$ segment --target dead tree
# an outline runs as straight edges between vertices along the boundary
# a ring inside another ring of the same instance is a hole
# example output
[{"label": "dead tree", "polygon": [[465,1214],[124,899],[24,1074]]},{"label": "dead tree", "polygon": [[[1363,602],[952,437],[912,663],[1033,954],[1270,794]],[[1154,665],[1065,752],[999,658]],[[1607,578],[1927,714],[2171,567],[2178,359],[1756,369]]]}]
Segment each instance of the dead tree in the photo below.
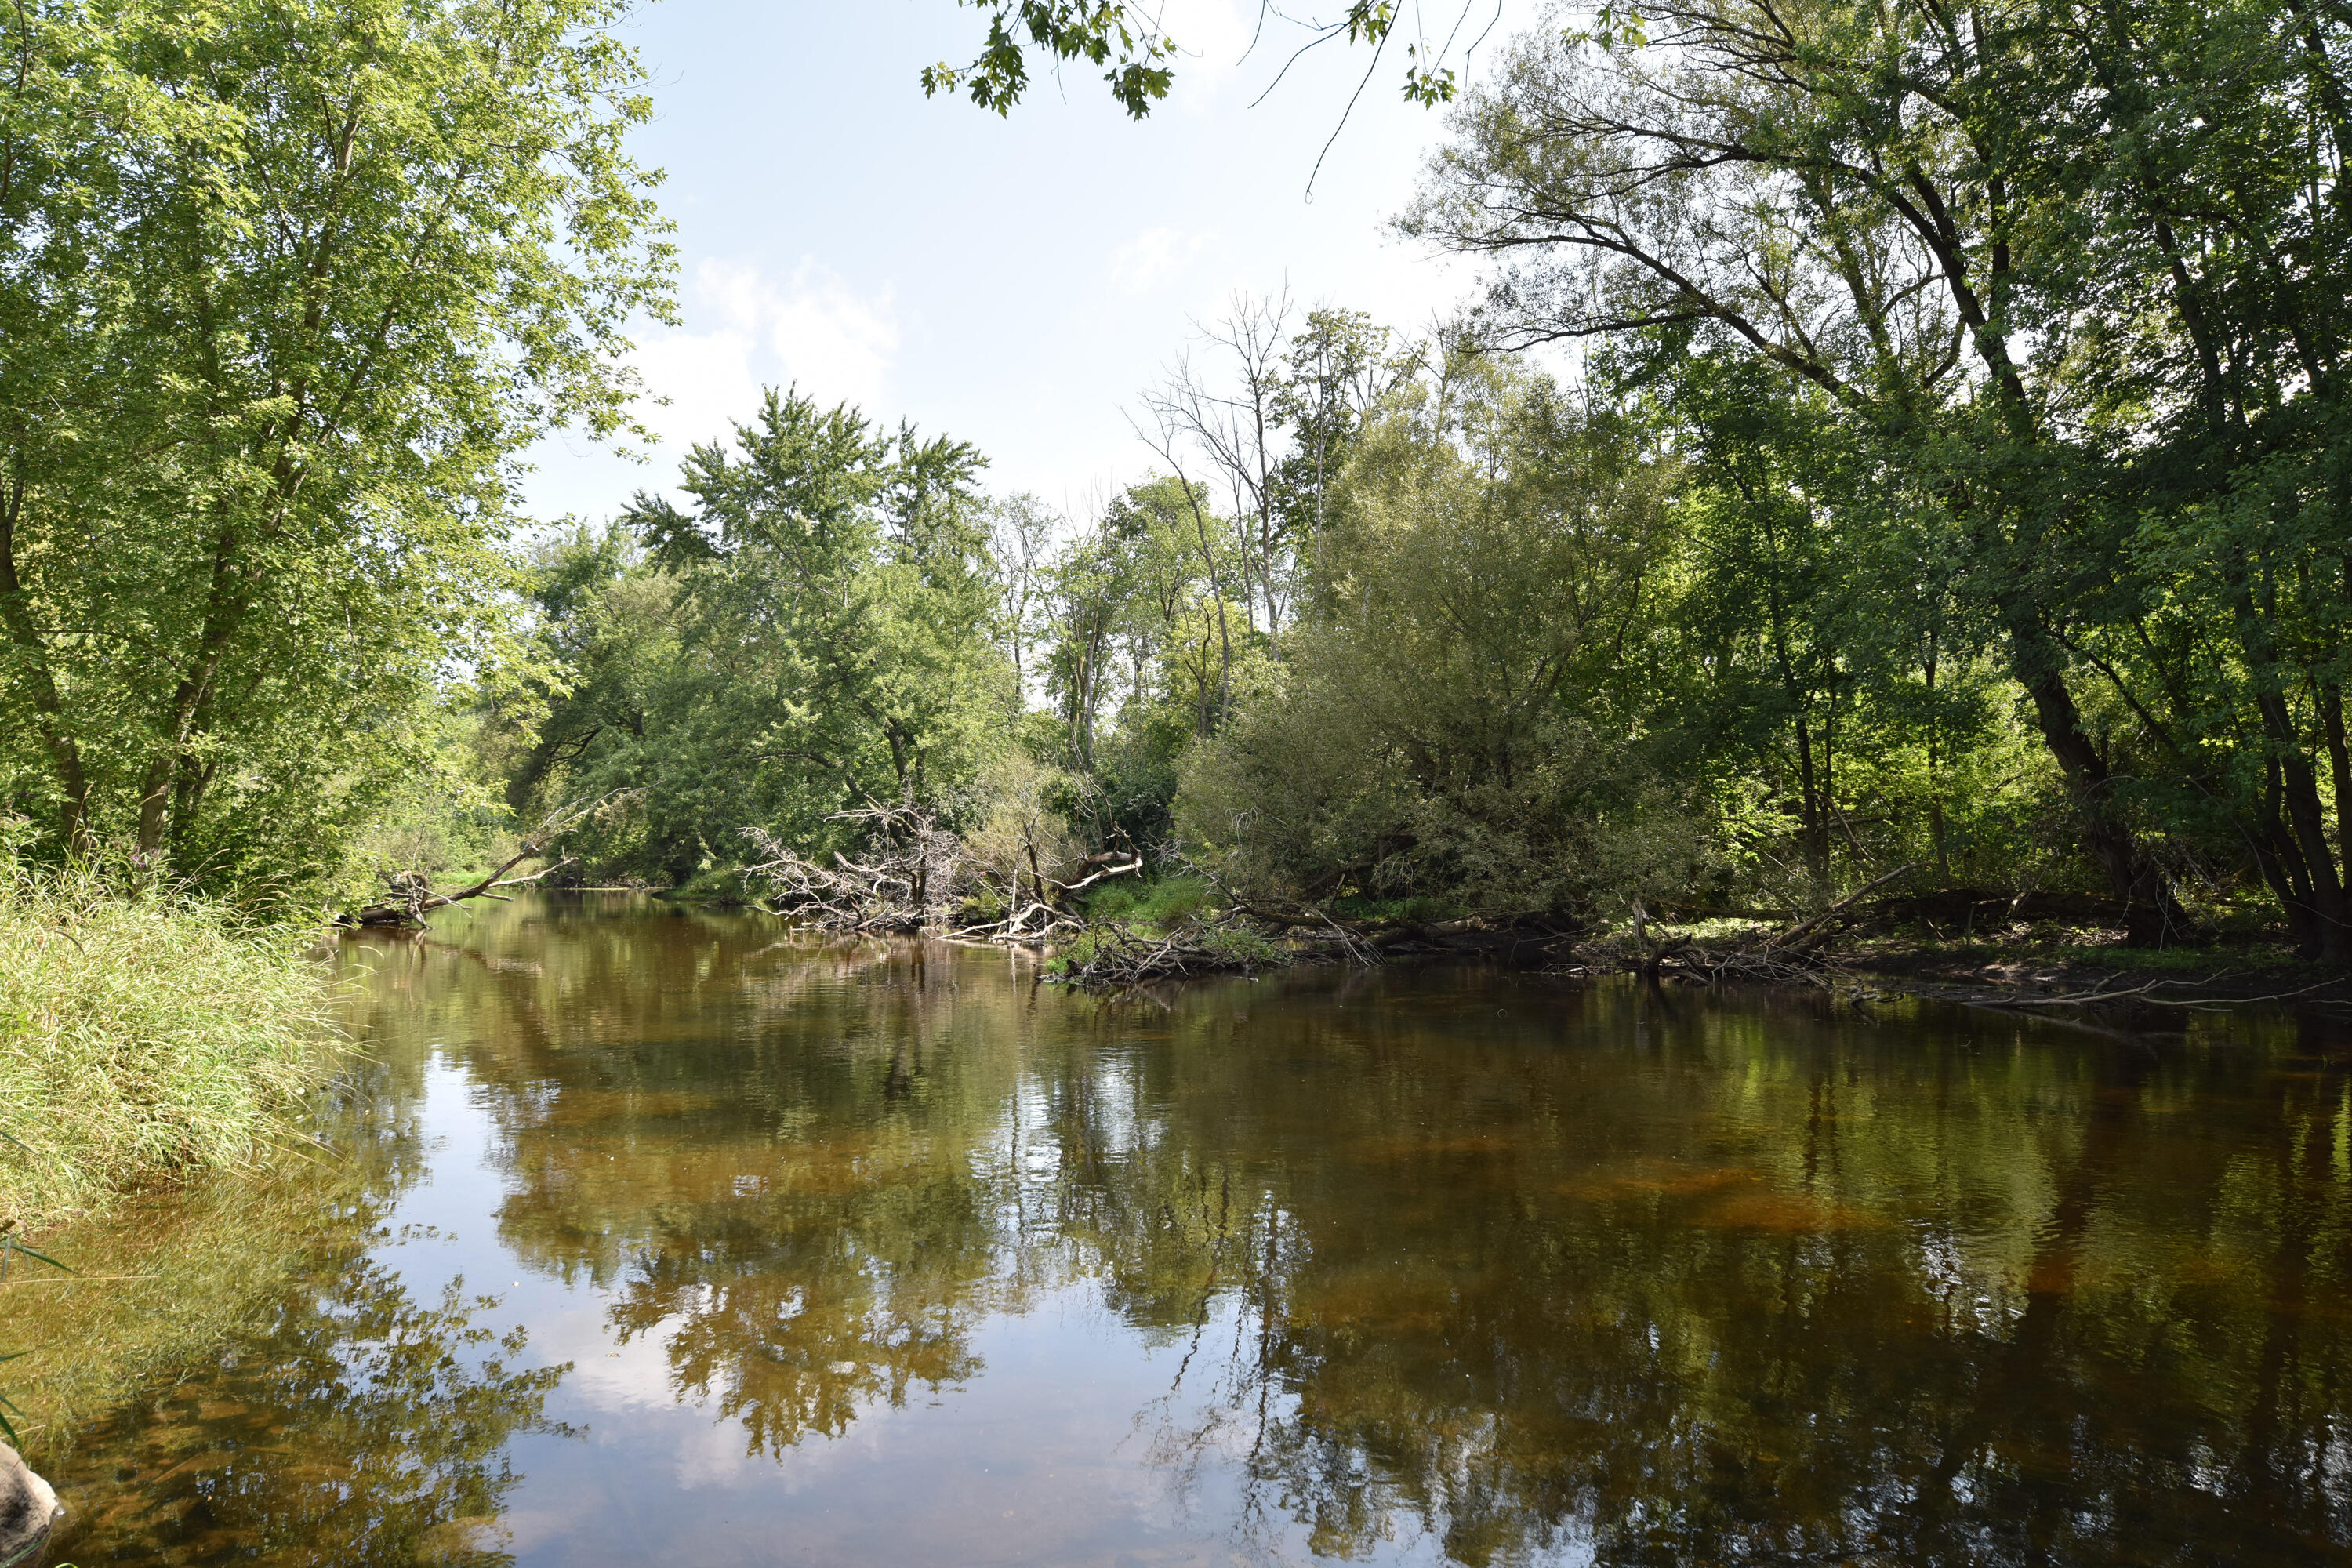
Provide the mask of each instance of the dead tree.
[{"label": "dead tree", "polygon": [[1024,839],[1025,868],[1016,867],[1001,889],[1008,915],[982,924],[951,929],[948,921],[973,882],[988,879],[961,837],[941,826],[929,806],[871,804],[829,816],[827,820],[855,825],[865,843],[856,858],[836,850],[828,863],[802,855],[762,828],[745,830],[761,859],[742,873],[769,889],[766,912],[836,930],[885,934],[938,933],[962,940],[1033,942],[1083,923],[1068,913],[1063,899],[1108,879],[1141,870],[1144,858],[1129,845],[1084,858],[1069,879],[1046,873],[1032,836]]},{"label": "dead tree", "polygon": [[935,924],[935,910],[951,895],[968,856],[961,838],[940,824],[936,813],[928,806],[873,804],[829,815],[827,820],[858,826],[865,842],[859,859],[834,851],[830,865],[802,856],[762,827],[745,828],[745,836],[763,859],[743,869],[744,879],[768,886],[767,912],[845,931],[905,934],[918,933]]}]

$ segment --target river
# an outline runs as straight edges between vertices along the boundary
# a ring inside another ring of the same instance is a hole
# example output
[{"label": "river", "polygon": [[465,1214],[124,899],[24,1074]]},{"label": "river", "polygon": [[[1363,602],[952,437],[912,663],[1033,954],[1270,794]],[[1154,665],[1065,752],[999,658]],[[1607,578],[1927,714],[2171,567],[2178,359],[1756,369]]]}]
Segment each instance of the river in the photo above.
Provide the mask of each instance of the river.
[{"label": "river", "polygon": [[[1861,1013],[1809,996],[1579,984],[1482,966],[1318,969],[1108,1002],[1044,985],[1032,958],[992,950],[797,939],[765,919],[594,896],[542,897],[341,948],[349,1025],[366,1052],[320,1117],[325,1149],[291,1175],[234,1177],[68,1244],[119,1249],[153,1302],[122,1317],[189,1320],[45,1452],[73,1514],[56,1556],[77,1563],[956,1564],[2179,1563],[2352,1562],[2352,1040],[2322,1018],[2190,1013],[2147,1035],[1898,1002]],[[52,1336],[32,1359],[64,1368],[78,1352]]]}]

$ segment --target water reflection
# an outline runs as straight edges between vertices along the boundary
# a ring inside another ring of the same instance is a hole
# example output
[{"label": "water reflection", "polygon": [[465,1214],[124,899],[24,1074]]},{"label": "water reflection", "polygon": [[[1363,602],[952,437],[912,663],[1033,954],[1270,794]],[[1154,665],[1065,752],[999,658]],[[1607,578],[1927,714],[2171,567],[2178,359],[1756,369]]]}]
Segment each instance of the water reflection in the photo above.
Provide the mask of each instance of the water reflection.
[{"label": "water reflection", "polygon": [[60,1550],[110,1564],[295,1561],[365,1566],[432,1561],[480,1565],[509,1563],[499,1518],[520,1479],[508,1452],[518,1434],[551,1431],[542,1405],[567,1367],[509,1368],[528,1337],[519,1329],[499,1337],[480,1319],[496,1302],[448,1289],[437,1302],[418,1302],[380,1266],[360,1258],[321,1296],[300,1290],[287,1298],[264,1332],[244,1338],[196,1381],[151,1388],[85,1438],[85,1454],[104,1456],[102,1469],[85,1460],[66,1476],[83,1506]]},{"label": "water reflection", "polygon": [[[1308,974],[1108,1005],[1039,988],[1032,969],[992,952],[797,943],[757,921],[547,902],[417,942],[377,942],[353,1017],[379,1051],[387,1115],[415,1113],[397,1086],[429,1058],[458,1068],[481,1146],[432,1154],[436,1184],[477,1201],[489,1226],[459,1260],[534,1281],[516,1308],[604,1382],[566,1382],[450,1296],[436,1308],[381,1260],[338,1275],[336,1289],[84,1438],[75,1479],[105,1500],[95,1541],[173,1540],[168,1561],[376,1561],[506,1549],[519,1562],[626,1561],[602,1524],[616,1510],[701,1562],[770,1561],[781,1538],[806,1561],[1405,1561],[2308,1562],[2340,1558],[2352,1526],[2352,1079],[2318,1023],[2193,1018],[2189,1034],[2119,1039],[1936,1011],[1864,1019],[1799,999],[1586,989],[1473,970]],[[713,1468],[697,1432],[722,1432],[753,1468]],[[232,1452],[222,1486],[176,1464]]]}]

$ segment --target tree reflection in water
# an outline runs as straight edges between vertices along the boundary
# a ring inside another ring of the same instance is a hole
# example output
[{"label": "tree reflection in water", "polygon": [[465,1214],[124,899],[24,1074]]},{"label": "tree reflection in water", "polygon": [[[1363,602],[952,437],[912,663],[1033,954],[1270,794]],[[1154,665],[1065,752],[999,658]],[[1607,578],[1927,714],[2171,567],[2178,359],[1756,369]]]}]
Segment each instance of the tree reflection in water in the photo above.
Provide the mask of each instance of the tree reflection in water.
[{"label": "tree reflection in water", "polygon": [[507,1454],[517,1435],[557,1430],[542,1418],[545,1398],[569,1367],[512,1368],[526,1342],[520,1328],[500,1337],[480,1321],[494,1301],[465,1298],[455,1284],[437,1303],[417,1302],[383,1266],[362,1257],[284,1296],[265,1331],[241,1340],[201,1375],[153,1386],[83,1437],[58,1484],[84,1505],[58,1541],[58,1555],[112,1564],[278,1561],[390,1565],[435,1561],[487,1565],[512,1561],[498,1548],[498,1517],[519,1478]]},{"label": "tree reflection in water", "polygon": [[[526,903],[457,948],[384,954],[362,1022],[389,1061],[454,1051],[495,1131],[499,1243],[525,1267],[592,1292],[613,1340],[657,1346],[672,1396],[728,1426],[748,1453],[781,1462],[920,1392],[979,1384],[991,1327],[1049,1307],[1108,1322],[1168,1381],[1120,1452],[1246,1559],[1444,1557],[1455,1562],[2277,1563],[2345,1560],[2352,1515],[2352,1080],[2338,1045],[2283,1020],[2194,1019],[2188,1036],[2119,1040],[1922,1008],[1867,1021],[1800,998],[1664,995],[1457,971],[1309,975],[1105,1005],[1042,989],[997,953],[795,944],[749,919],[593,917]],[[496,1544],[449,1533],[499,1510],[512,1434],[539,1428],[552,1373],[515,1373],[453,1306],[422,1310],[363,1268],[315,1316],[289,1301],[279,1332],[184,1419],[172,1393],[152,1395],[111,1444],[127,1498],[114,1538],[317,1542],[293,1558],[366,1561]],[[236,1435],[215,1499],[160,1478],[201,1450],[173,1426]],[[491,1357],[468,1373],[430,1352],[444,1341]]]},{"label": "tree reflection in water", "polygon": [[[1152,1459],[1182,1494],[1220,1468],[1244,1478],[1240,1530],[1265,1549],[1294,1524],[1318,1552],[1362,1556],[1401,1531],[1425,1532],[1463,1563],[1520,1560],[1572,1545],[1627,1563],[1738,1555],[1940,1561],[2326,1555],[2352,1527],[2345,1284],[2352,1225],[2346,1073],[2288,1040],[2117,1042],[1927,1013],[1877,1024],[1818,1016],[1811,1003],[1554,991],[1494,1016],[1488,975],[1392,976],[1336,999],[1323,983],[1188,991],[1163,1004],[1106,1007],[1003,978],[1000,962],[913,948],[780,949],[702,940],[689,984],[569,983],[604,1009],[591,1041],[541,998],[497,1033],[509,1064],[506,1239],[541,1266],[610,1282],[617,1332],[662,1337],[679,1397],[711,1400],[760,1452],[843,1432],[863,1404],[971,1378],[975,1324],[1083,1279],[1147,1342],[1176,1348],[1177,1386],[1139,1419]],[[616,977],[646,961],[591,926]]]},{"label": "tree reflection in water", "polygon": [[1664,1018],[1629,993],[1612,1027],[1648,1034],[1675,1106],[1667,1115],[1617,1114],[1588,1074],[1570,1095],[1475,1047],[1402,1075],[1377,1024],[1346,1042],[1301,1019],[1289,1049],[1197,1053],[1193,1065],[1241,1081],[1166,1096],[1169,1106],[1271,1107],[1284,1092],[1313,1100],[1317,1160],[1249,1163],[1243,1136],[1202,1122],[1157,1142],[1190,1165],[1161,1179],[1201,1194],[1102,1246],[1132,1312],[1165,1323],[1171,1259],[1201,1282],[1182,1376],[1206,1386],[1150,1414],[1154,1457],[1181,1479],[1208,1462],[1238,1465],[1245,1479],[1240,1525],[1269,1551],[1286,1519],[1322,1554],[1361,1557],[1405,1527],[1429,1532],[1455,1563],[1522,1561],[1571,1546],[1601,1561],[2302,1562],[2341,1559],[2352,1523],[2352,1310],[2342,1296],[2352,1234],[2352,1079],[2334,1058],[2289,1062],[2241,1100],[2237,1053],[2122,1046],[1960,1061],[1853,1031],[1832,1049],[1782,1049],[1789,1022],[1703,1007]]}]

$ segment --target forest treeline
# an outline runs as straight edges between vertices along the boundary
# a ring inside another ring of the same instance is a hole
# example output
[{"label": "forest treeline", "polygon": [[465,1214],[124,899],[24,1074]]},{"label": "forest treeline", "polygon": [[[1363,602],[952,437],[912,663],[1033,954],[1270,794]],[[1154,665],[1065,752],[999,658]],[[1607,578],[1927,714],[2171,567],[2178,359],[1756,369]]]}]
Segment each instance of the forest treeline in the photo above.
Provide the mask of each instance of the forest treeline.
[{"label": "forest treeline", "polygon": [[1669,4],[1550,16],[1464,93],[1402,231],[1486,263],[1486,292],[1453,323],[1409,333],[1337,306],[1239,298],[1133,405],[1149,475],[1071,512],[986,488],[983,455],[950,437],[781,389],[608,520],[538,527],[510,514],[513,454],[551,423],[622,427],[631,389],[614,355],[632,311],[665,311],[670,253],[622,134],[646,109],[600,5],[544,0],[524,7],[226,8],[194,21],[48,5],[14,25],[5,213],[6,791],[37,858],[123,847],[143,867],[226,887],[351,887],[582,801],[603,803],[565,844],[583,879],[713,887],[772,845],[814,859],[868,851],[877,805],[919,807],[960,845],[967,914],[1045,899],[1118,851],[1250,900],[1593,922],[1630,912],[1815,906],[1906,865],[1917,885],[2096,893],[2136,943],[2183,942],[2217,910],[2267,908],[2309,956],[2352,957],[2345,687],[2352,601],[2352,442],[2346,420],[2352,13],[2304,0],[2167,6]]}]

